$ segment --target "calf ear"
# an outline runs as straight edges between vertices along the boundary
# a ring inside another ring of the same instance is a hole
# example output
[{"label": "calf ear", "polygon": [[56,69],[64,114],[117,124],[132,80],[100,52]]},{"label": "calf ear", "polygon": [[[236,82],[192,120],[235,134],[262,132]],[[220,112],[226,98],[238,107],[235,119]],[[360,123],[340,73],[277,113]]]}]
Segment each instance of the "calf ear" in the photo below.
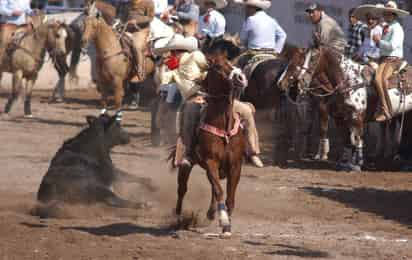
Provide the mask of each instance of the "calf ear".
[{"label": "calf ear", "polygon": [[97,117],[93,116],[86,116],[87,123],[91,126],[95,121],[96,119],[97,121]]}]

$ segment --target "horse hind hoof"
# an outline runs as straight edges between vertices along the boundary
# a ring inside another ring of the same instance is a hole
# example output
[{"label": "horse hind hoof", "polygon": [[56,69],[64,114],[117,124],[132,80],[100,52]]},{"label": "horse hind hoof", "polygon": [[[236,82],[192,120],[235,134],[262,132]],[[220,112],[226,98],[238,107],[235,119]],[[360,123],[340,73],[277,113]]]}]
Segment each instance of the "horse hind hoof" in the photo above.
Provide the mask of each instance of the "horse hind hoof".
[{"label": "horse hind hoof", "polygon": [[31,114],[26,114],[28,115],[24,115],[24,118],[31,118],[35,117]]}]

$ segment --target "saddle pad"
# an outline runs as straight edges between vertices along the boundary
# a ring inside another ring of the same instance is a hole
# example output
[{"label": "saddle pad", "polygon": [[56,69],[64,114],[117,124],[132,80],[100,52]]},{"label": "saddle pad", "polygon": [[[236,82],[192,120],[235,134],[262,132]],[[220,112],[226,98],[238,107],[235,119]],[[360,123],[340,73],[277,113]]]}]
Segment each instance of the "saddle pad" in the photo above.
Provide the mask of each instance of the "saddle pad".
[{"label": "saddle pad", "polygon": [[265,54],[258,54],[252,57],[247,63],[243,69],[243,71],[248,80],[250,79],[253,74],[254,70],[256,69],[258,65],[266,61],[271,60],[275,60],[279,57],[274,54],[269,54],[263,53]]}]

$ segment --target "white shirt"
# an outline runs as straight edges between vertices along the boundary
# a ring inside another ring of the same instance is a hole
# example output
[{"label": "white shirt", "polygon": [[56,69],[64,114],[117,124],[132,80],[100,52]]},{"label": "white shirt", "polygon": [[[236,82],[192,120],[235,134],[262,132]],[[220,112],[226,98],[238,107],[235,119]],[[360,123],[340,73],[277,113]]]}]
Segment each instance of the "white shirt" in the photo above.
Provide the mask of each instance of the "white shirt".
[{"label": "white shirt", "polygon": [[240,39],[242,44],[246,46],[250,49],[273,49],[279,53],[281,52],[285,43],[287,36],[285,32],[280,26],[275,19],[266,14],[264,11],[257,11],[253,16],[249,16],[244,23],[241,30],[240,35]]},{"label": "white shirt", "polygon": [[380,56],[380,50],[379,48],[373,40],[373,36],[376,35],[382,36],[383,30],[382,26],[378,25],[376,26],[370,30],[369,34],[364,40],[360,48],[359,49],[358,54],[362,57],[364,61],[366,61],[368,57],[375,59],[378,59]]},{"label": "white shirt", "polygon": [[158,16],[162,14],[168,7],[168,0],[153,0],[155,11],[155,15],[159,15]]},{"label": "white shirt", "polygon": [[220,36],[224,34],[225,33],[226,21],[224,16],[219,12],[213,9],[207,11],[204,15],[200,16],[199,21],[199,33],[205,36],[207,35],[211,38],[215,38]]}]

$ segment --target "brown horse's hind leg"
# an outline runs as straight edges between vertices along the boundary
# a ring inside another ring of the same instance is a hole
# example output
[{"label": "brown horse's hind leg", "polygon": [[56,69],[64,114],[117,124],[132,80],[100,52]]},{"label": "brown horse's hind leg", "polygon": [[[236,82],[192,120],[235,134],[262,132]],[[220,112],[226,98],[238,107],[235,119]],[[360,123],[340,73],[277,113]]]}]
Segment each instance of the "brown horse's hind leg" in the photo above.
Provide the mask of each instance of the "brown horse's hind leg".
[{"label": "brown horse's hind leg", "polygon": [[182,211],[182,207],[183,199],[187,191],[187,184],[192,168],[182,167],[179,168],[178,177],[178,198],[176,208],[176,215],[181,215]]},{"label": "brown horse's hind leg", "polygon": [[23,74],[22,71],[16,71],[13,75],[12,90],[11,94],[5,106],[4,113],[8,114],[10,111],[14,102],[18,97],[19,94],[22,87]]}]

